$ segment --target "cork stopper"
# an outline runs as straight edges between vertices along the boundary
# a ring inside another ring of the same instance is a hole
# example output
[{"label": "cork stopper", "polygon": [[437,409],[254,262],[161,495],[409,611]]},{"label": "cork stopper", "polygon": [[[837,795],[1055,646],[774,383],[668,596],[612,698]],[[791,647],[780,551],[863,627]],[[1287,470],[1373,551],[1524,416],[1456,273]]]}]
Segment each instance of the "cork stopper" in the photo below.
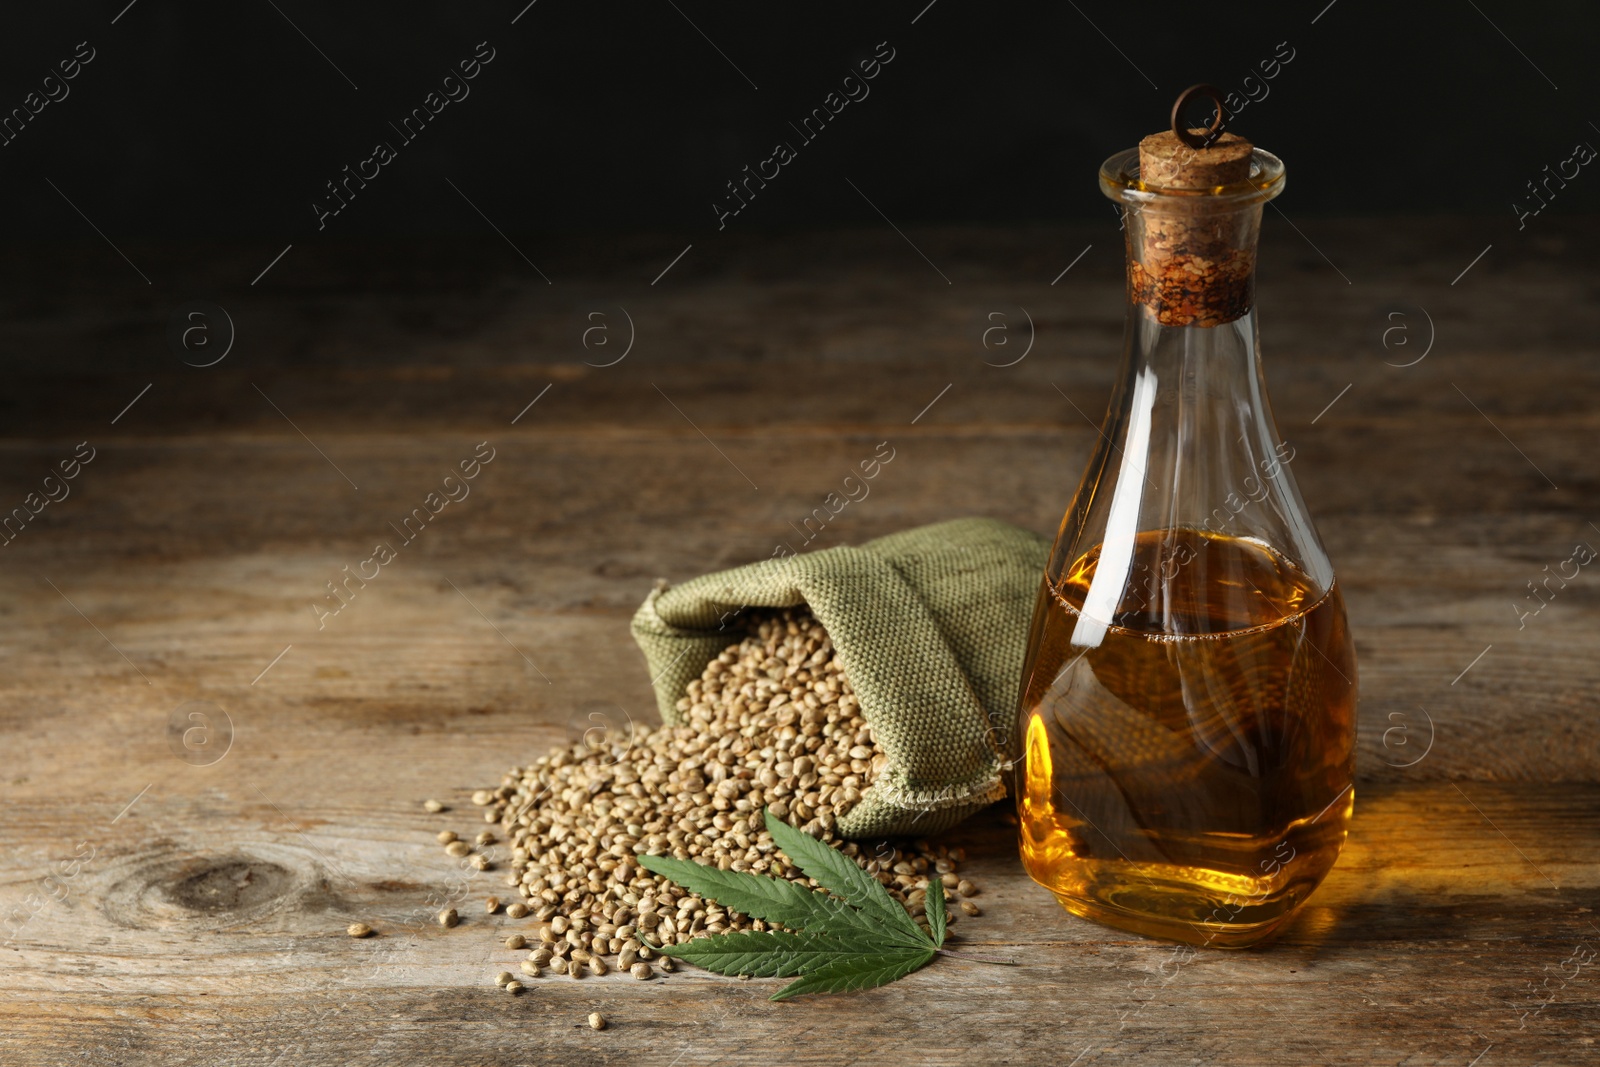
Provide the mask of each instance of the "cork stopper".
[{"label": "cork stopper", "polygon": [[[1131,225],[1127,225],[1130,297],[1142,311],[1163,326],[1211,328],[1239,319],[1252,307],[1256,236],[1260,209],[1233,211],[1218,207],[1227,200],[1205,195],[1222,187],[1239,185],[1250,180],[1254,148],[1248,140],[1224,130],[1229,119],[1219,90],[1204,84],[1185,89],[1172,108],[1171,128],[1140,140],[1138,185],[1144,194]],[[1191,129],[1184,120],[1184,108],[1201,95],[1215,101],[1215,116],[1209,128]]]},{"label": "cork stopper", "polygon": [[[1140,179],[1145,185],[1164,189],[1201,190],[1244,182],[1250,174],[1252,143],[1236,134],[1222,133],[1206,147],[1195,148],[1181,140],[1176,132],[1168,130],[1146,136],[1139,143]],[[1202,128],[1190,131],[1196,140],[1202,140],[1207,131]]]}]

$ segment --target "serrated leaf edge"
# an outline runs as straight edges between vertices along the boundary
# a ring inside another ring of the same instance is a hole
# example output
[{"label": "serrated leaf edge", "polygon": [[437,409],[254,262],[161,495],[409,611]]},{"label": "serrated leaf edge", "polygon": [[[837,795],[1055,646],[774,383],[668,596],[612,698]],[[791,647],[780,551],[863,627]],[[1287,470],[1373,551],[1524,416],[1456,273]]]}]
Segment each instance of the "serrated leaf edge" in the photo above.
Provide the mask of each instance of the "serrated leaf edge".
[{"label": "serrated leaf edge", "polygon": [[[790,929],[875,931],[875,927],[855,909],[834,898],[788,879],[731,871],[673,857],[640,855],[638,859],[641,866],[686,888],[697,895],[749,916],[778,924]],[[734,884],[727,887],[746,894],[746,899],[735,901],[718,882]]]},{"label": "serrated leaf edge", "polygon": [[924,951],[933,952],[931,946],[910,947],[898,940],[879,938],[841,937],[832,934],[780,931],[736,931],[709,937],[694,939],[682,945],[651,947],[653,951],[692,963],[718,974],[728,975],[749,974],[756,977],[790,977],[828,967],[844,959],[893,958]]},{"label": "serrated leaf edge", "polygon": [[[919,949],[877,954],[865,954],[852,961],[840,960],[813,968],[768,998],[773,1001],[785,1000],[798,995],[855,991],[874,988],[891,983],[924,966],[935,958],[938,951],[929,945]],[[871,966],[873,960],[882,964],[876,971],[864,969]]]},{"label": "serrated leaf edge", "polygon": [[881,883],[863,870],[851,859],[830,846],[806,834],[764,809],[765,822],[776,844],[810,877],[847,904],[888,923],[920,945],[929,945],[931,941],[900,904],[891,897]]}]

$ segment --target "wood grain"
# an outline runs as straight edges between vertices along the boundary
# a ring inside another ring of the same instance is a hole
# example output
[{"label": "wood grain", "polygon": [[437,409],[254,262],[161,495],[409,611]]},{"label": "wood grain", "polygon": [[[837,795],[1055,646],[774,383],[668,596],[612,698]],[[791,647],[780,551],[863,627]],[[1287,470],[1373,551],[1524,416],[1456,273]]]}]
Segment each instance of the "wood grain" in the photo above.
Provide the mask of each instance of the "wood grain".
[{"label": "wood grain", "polygon": [[[666,238],[624,238],[603,252],[555,242],[540,259],[556,286],[521,275],[491,246],[296,250],[264,289],[249,290],[251,250],[135,250],[154,276],[185,279],[154,293],[129,290],[95,250],[50,250],[0,268],[18,309],[0,328],[14,361],[0,406],[0,503],[18,502],[81,440],[99,449],[64,501],[49,506],[0,552],[1,768],[9,832],[0,849],[0,1063],[176,1064],[858,1062],[899,1055],[937,1064],[1050,1062],[1499,1063],[1590,1060],[1600,1027],[1595,967],[1569,964],[1575,946],[1600,947],[1600,732],[1594,726],[1600,607],[1588,568],[1521,628],[1512,604],[1578,541],[1597,543],[1593,338],[1600,323],[1574,243],[1499,248],[1455,288],[1448,283],[1478,249],[1446,225],[1307,227],[1352,286],[1294,234],[1269,231],[1261,260],[1264,345],[1280,429],[1298,449],[1294,467],[1345,588],[1363,674],[1357,820],[1345,857],[1290,930],[1266,950],[1195,956],[1074,920],[1019,872],[1011,831],[991,812],[958,829],[985,912],[954,927],[960,939],[1019,959],[1010,969],[945,959],[893,987],[850,997],[771,1006],[772,985],[684,972],[661,981],[545,979],[514,1000],[489,981],[509,959],[475,901],[501,885],[493,872],[461,880],[429,833],[476,828],[469,791],[595,721],[653,721],[647,680],[625,622],[650,585],[766,556],[877,441],[893,442],[896,459],[813,546],[852,542],[957,514],[988,514],[1049,533],[1073,489],[1110,389],[1120,328],[1120,251],[1108,229],[918,232],[918,244],[953,277],[948,288],[893,233],[745,237],[699,248],[654,289],[648,279],[683,245]],[[465,500],[450,505],[322,630],[311,606],[482,440],[497,450]],[[184,367],[163,347],[167,315],[208,277],[244,277],[220,297],[240,326],[237,353],[207,371]],[[168,726],[190,701],[211,704],[219,761],[194,767],[173,754]],[[627,308],[638,342],[623,362],[580,343],[593,308]],[[1026,359],[979,341],[997,309],[1015,325],[1025,307],[1038,333]],[[1396,309],[1419,331],[1424,307],[1438,335],[1426,360],[1380,343]],[[433,926],[429,897],[472,900],[460,929]],[[94,301],[58,295],[70,270]],[[1054,288],[1048,281],[1088,243],[1092,251]],[[357,919],[381,931],[366,942],[342,934]],[[419,808],[429,795],[456,805],[438,817]],[[598,1008],[614,1025],[598,1034],[582,1024]]]},{"label": "wood grain", "polygon": [[[405,1062],[714,1062],[763,1054],[843,1064],[892,1050],[938,1065],[1086,1054],[1084,1062],[1183,1055],[1240,1064],[1468,1061],[1492,1044],[1504,1063],[1550,1048],[1577,1052],[1600,1021],[1592,968],[1569,962],[1575,946],[1600,947],[1593,910],[1600,901],[1600,787],[1481,784],[1378,786],[1362,793],[1346,855],[1313,900],[1273,946],[1241,953],[1199,952],[1129,937],[1071,918],[1019,872],[1010,829],[989,813],[958,829],[985,913],[953,927],[959,943],[1015,957],[1015,969],[944,959],[892,988],[826,1000],[773,1006],[764,1000],[780,984],[683,972],[646,984],[627,977],[540,979],[515,1000],[492,986],[491,975],[522,956],[498,945],[505,932],[533,924],[483,916],[476,901],[499,886],[493,871],[462,878],[430,838],[434,827],[471,828],[471,803],[437,817],[387,798],[358,796],[358,782],[313,786],[314,773],[237,769],[209,785],[175,781],[150,791],[116,825],[90,804],[24,806],[13,814],[23,835],[55,832],[60,856],[87,840],[95,854],[8,949],[7,990],[0,1002],[7,1062],[64,1062],[99,1049],[110,1063]],[[463,925],[447,932],[433,923],[431,900],[462,900]],[[430,740],[395,744],[396,758],[426,764]],[[596,1036],[581,1025],[591,1009],[606,1013],[614,1028]],[[352,920],[373,924],[380,936],[354,942],[342,930]],[[1551,1003],[1537,1011],[1527,989],[1547,980]],[[26,885],[29,874],[12,860],[7,887]],[[279,790],[281,803],[258,794],[259,781]],[[294,802],[312,788],[328,800]]]}]

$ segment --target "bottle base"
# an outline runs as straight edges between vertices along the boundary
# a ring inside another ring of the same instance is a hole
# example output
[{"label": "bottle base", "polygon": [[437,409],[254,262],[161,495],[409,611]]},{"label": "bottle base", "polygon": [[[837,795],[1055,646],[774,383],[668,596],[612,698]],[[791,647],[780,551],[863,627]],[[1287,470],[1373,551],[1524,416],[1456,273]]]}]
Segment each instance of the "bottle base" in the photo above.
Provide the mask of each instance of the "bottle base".
[{"label": "bottle base", "polygon": [[[1168,913],[1154,913],[1056,893],[1055,897],[1064,909],[1074,915],[1101,925],[1156,939],[1179,942],[1204,948],[1247,949],[1269,940],[1294,915],[1294,910],[1285,911],[1272,918],[1253,922],[1212,922],[1176,918]],[[1191,897],[1192,903],[1203,903],[1209,911],[1214,905],[1210,898],[1204,901]]]},{"label": "bottle base", "polygon": [[1048,889],[1067,912],[1096,923],[1145,936],[1210,948],[1245,949],[1268,940],[1294,916],[1332,864],[1298,872],[1298,878],[1254,879],[1227,872],[1197,867],[1166,864],[1115,862],[1078,862],[1061,865],[1053,871],[1030,869],[1030,877]]}]

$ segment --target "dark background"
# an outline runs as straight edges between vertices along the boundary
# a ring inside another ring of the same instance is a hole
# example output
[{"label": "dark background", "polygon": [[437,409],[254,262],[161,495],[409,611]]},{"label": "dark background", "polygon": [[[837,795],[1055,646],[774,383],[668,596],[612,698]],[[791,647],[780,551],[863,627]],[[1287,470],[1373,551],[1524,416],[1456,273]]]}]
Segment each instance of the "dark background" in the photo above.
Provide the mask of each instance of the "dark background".
[{"label": "dark background", "polygon": [[[464,197],[504,231],[602,233],[646,229],[716,232],[712,203],[746,163],[755,166],[779,139],[795,143],[800,154],[729,229],[882,225],[863,195],[898,224],[1048,222],[1109,212],[1093,181],[1101,160],[1163,126],[1174,96],[1195,80],[1235,91],[1285,42],[1295,53],[1234,127],[1289,164],[1289,215],[1465,214],[1513,216],[1512,202],[1583,140],[1600,143],[1593,117],[1595,7],[1575,1],[1534,5],[1495,0],[1378,4],[1365,0],[1209,4],[982,4],[961,0],[763,5],[657,0],[622,5],[539,0],[512,23],[527,1],[323,6],[299,0],[212,3],[114,0],[8,12],[0,50],[0,111],[9,112],[85,39],[97,57],[0,155],[0,184],[11,238],[97,239],[83,215],[115,242],[239,238],[281,241],[484,234],[485,222]],[[483,40],[497,51],[462,102],[449,105],[413,144],[400,147],[389,129]],[[799,145],[790,129],[883,40],[897,56],[812,145]],[[377,139],[395,141],[400,155],[319,235],[312,204],[341,169],[366,157]],[[1600,183],[1580,174],[1549,209],[1556,214],[1595,210]]]}]

